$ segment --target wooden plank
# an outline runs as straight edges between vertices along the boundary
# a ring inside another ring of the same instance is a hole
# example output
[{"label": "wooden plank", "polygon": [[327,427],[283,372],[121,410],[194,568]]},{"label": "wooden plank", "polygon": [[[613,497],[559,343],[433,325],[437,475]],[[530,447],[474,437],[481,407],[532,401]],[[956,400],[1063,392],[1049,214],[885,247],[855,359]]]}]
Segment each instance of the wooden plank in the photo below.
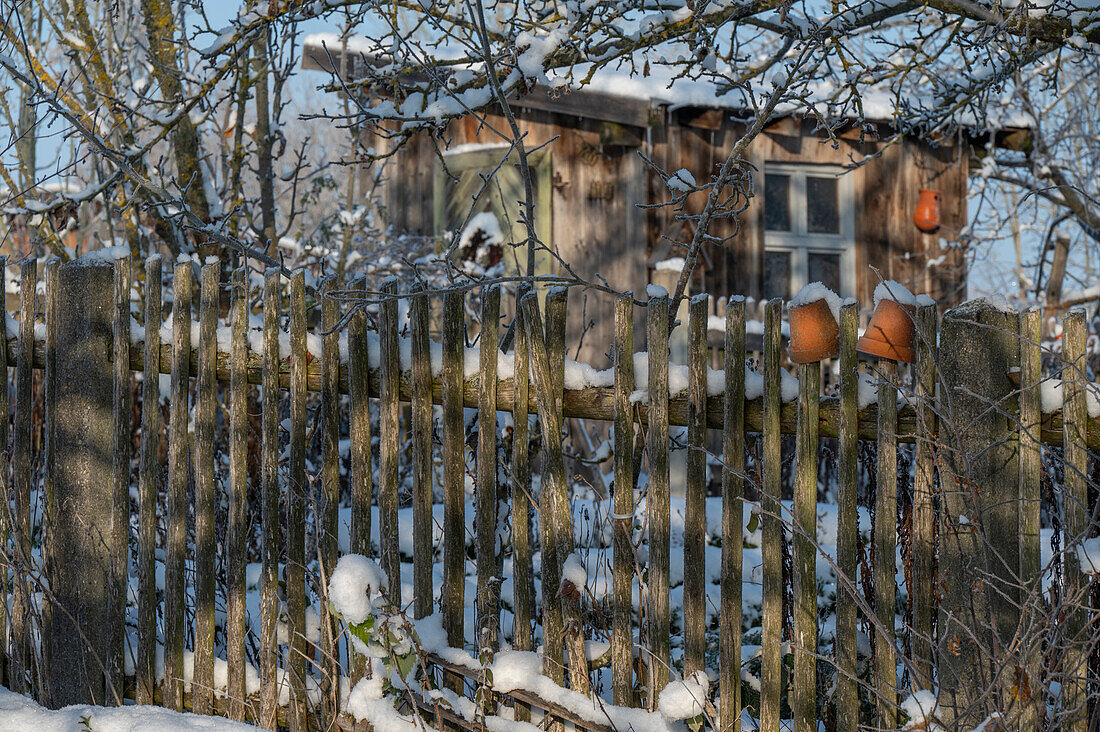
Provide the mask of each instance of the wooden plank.
[{"label": "wooden plank", "polygon": [[658,695],[670,680],[670,610],[669,606],[670,526],[668,391],[669,298],[666,293],[649,299],[647,306],[647,329],[649,416],[647,447],[649,462],[649,489],[647,501],[647,518],[649,529],[648,607],[649,677],[647,685],[649,709],[656,709]]},{"label": "wooden plank", "polygon": [[114,480],[111,498],[112,506],[112,520],[110,536],[111,572],[109,645],[107,651],[107,686],[116,690],[116,694],[109,694],[107,699],[118,699],[120,704],[124,678],[124,658],[126,639],[126,608],[128,585],[131,437],[131,374],[127,356],[130,344],[130,261],[127,256],[114,261],[114,285],[113,354],[119,354],[113,361]]},{"label": "wooden plank", "polygon": [[[609,421],[614,421],[614,388],[565,389],[562,416]],[[835,395],[821,398],[819,413],[820,421],[819,438],[838,438],[840,401]],[[914,409],[908,407],[898,410],[898,443],[915,444],[917,432],[917,419]],[[1043,445],[1061,446],[1063,435],[1061,412],[1044,414],[1041,435]],[[858,411],[858,437],[864,440],[876,440],[878,419],[876,404]],[[761,433],[763,422],[763,398],[745,402],[745,426],[748,431]],[[686,395],[669,399],[669,425],[686,427],[688,411]],[[796,434],[797,404],[793,401],[780,406],[780,429],[782,434]],[[708,428],[718,429],[722,427],[722,395],[708,396],[707,417]],[[497,386],[497,410],[510,411],[513,407],[513,382],[503,379]],[[470,378],[461,383],[460,395],[463,406],[476,409],[478,397],[476,378]],[[1090,449],[1100,449],[1100,417],[1087,419],[1086,446]],[[259,384],[262,380],[262,362],[257,355],[249,358],[248,371],[249,384]],[[309,392],[321,391],[321,377],[319,365],[311,365],[308,371],[307,384]],[[219,353],[218,380],[229,381],[229,353]],[[163,345],[160,356],[160,373],[171,373],[171,348]],[[131,346],[130,360],[131,370],[142,370],[144,362],[141,349]],[[636,420],[643,425],[648,423],[648,405],[638,404],[636,408]],[[39,369],[44,362],[44,345],[38,341],[35,346],[35,366]],[[433,404],[441,404],[441,381],[433,379],[432,388]],[[280,369],[279,381],[282,388],[289,388],[289,366]],[[410,394],[407,383],[402,383],[402,400],[409,400]],[[13,361],[16,347],[9,341],[9,362]],[[340,390],[346,392],[346,372],[342,372]],[[377,380],[371,379],[372,398],[377,395]],[[528,409],[535,407],[532,399]]]},{"label": "wooden plank", "polygon": [[199,714],[212,714],[213,706],[215,620],[215,517],[217,502],[215,491],[215,431],[217,412],[217,390],[216,375],[220,264],[216,261],[206,261],[201,270],[200,282],[199,335],[199,357],[195,412],[195,586],[194,673],[192,688],[194,711]]},{"label": "wooden plank", "polygon": [[[536,300],[528,300],[529,293],[525,293],[519,302],[523,317],[532,374],[536,374],[534,394],[543,438],[542,454],[543,476],[540,492],[539,519],[540,536],[542,608],[541,624],[543,631],[543,673],[560,685],[565,684],[564,659],[563,619],[559,594],[561,564],[564,558],[558,556],[558,542],[553,503],[555,494],[548,483],[551,479],[550,464],[553,457],[549,446],[560,439],[560,425],[556,434],[547,420],[558,420],[558,413],[552,395],[552,386],[547,387],[547,392],[539,392],[538,369],[546,369],[545,379],[547,385],[552,377],[549,370],[545,332]],[[552,439],[547,440],[547,435],[557,435]]]},{"label": "wooden plank", "polygon": [[159,462],[161,420],[158,359],[160,350],[159,330],[162,320],[162,260],[158,254],[145,259],[144,364],[142,379],[142,405],[139,484],[138,607],[138,643],[135,670],[137,704],[152,705],[155,682],[156,615],[157,597],[155,579],[155,558],[157,523],[157,498],[161,472]]},{"label": "wooden plank", "polygon": [[934,404],[936,380],[937,311],[935,305],[920,307],[917,316],[918,337],[915,388],[918,416],[918,435],[915,452],[911,542],[912,562],[912,585],[908,593],[912,619],[911,650],[914,685],[922,689],[933,689],[933,631],[936,540],[935,536],[934,495],[936,408]]},{"label": "wooden plank", "polygon": [[837,560],[838,580],[834,661],[836,668],[836,717],[838,730],[858,729],[860,721],[857,668],[857,599],[861,590],[858,583],[859,542],[857,498],[858,494],[858,396],[859,374],[857,370],[858,359],[856,349],[859,307],[853,302],[842,305],[840,325],[840,435],[837,454],[838,476]]},{"label": "wooden plank", "polygon": [[897,392],[896,381],[898,372],[896,363],[880,358],[877,363],[879,431],[877,445],[877,461],[874,532],[874,576],[876,627],[873,637],[876,701],[876,719],[880,728],[891,729],[897,727],[898,705],[898,688],[896,668],[895,631],[897,512],[897,445],[896,434]]},{"label": "wooden plank", "polygon": [[397,280],[391,279],[381,284],[382,298],[379,309],[380,376],[379,423],[380,432],[379,455],[379,500],[381,565],[387,576],[387,595],[394,606],[400,606],[400,567],[398,513],[398,470],[400,438],[399,409],[399,390],[400,374],[397,329]]},{"label": "wooden plank", "polygon": [[421,619],[433,613],[433,587],[432,572],[434,548],[433,543],[433,522],[432,405],[431,388],[429,298],[422,284],[418,283],[410,302],[411,350],[412,359],[411,388],[411,410],[413,478],[413,558],[414,616]]},{"label": "wooden plank", "polygon": [[[1042,312],[1035,306],[1020,314],[1019,474],[1020,528],[1020,560],[1022,623],[1039,613],[1044,605],[1042,597],[1040,523],[1042,468],[1039,430],[1041,425],[1042,335]],[[1025,654],[1022,683],[1018,687],[1032,690],[1031,697],[1021,693],[1020,729],[1037,729],[1044,711],[1045,694],[1039,693],[1042,656],[1042,638],[1026,640],[1023,645]]]},{"label": "wooden plank", "polygon": [[[569,670],[569,687],[580,693],[588,694],[590,690],[583,624],[580,612],[580,597],[584,590],[563,594],[560,587],[563,563],[573,554],[573,527],[568,485],[565,476],[562,449],[565,341],[567,322],[568,288],[552,288],[546,295],[545,346],[550,392],[545,398],[552,399],[556,432],[548,430],[549,434],[559,435],[555,440],[544,440],[549,471],[562,470],[550,483],[550,512],[542,515],[552,518],[556,548],[552,569],[558,575],[549,577],[560,600]],[[537,367],[535,352],[532,352],[532,364]],[[543,572],[547,572],[547,565],[544,557]]]},{"label": "wooden plank", "polygon": [[[13,520],[15,566],[31,567],[32,528],[30,515],[32,415],[34,322],[37,273],[37,261],[33,258],[22,262],[20,269],[20,316],[18,336],[19,346],[16,359],[15,410],[11,460],[14,521]],[[31,624],[29,594],[26,571],[17,571],[12,576],[13,595],[11,633],[11,690],[21,694],[27,691],[27,674],[30,670],[29,641]]]},{"label": "wooden plank", "polygon": [[500,289],[496,286],[489,286],[482,290],[481,314],[479,391],[476,490],[475,496],[476,532],[477,595],[476,607],[479,656],[483,662],[489,662],[498,648],[499,632],[501,558],[497,543],[498,508],[496,395],[500,305]]},{"label": "wooden plank", "polygon": [[172,319],[173,347],[168,445],[168,489],[165,521],[166,531],[164,634],[164,654],[166,687],[166,706],[177,711],[183,710],[183,657],[186,633],[186,592],[185,560],[187,548],[187,496],[189,480],[189,460],[188,439],[180,437],[187,435],[189,379],[191,356],[191,315],[192,281],[191,262],[176,261],[173,277],[173,298]]},{"label": "wooden plank", "polygon": [[768,302],[765,309],[764,341],[764,405],[762,487],[761,495],[763,584],[760,732],[779,732],[782,661],[783,551],[783,527],[780,511],[781,471],[781,448],[779,422],[780,390],[780,329],[782,302],[777,298]]},{"label": "wooden plank", "polygon": [[[449,646],[464,647],[464,604],[465,520],[463,400],[462,395],[464,335],[464,293],[452,290],[444,294],[442,317],[442,420],[443,426],[442,449],[444,493],[443,562],[443,582],[441,604]],[[452,676],[449,680],[452,687],[462,682]]]},{"label": "wooden plank", "polygon": [[1062,689],[1061,730],[1076,732],[1087,729],[1087,647],[1091,632],[1087,630],[1088,608],[1088,581],[1074,557],[1074,549],[1088,536],[1089,524],[1088,482],[1087,478],[1088,458],[1083,429],[1087,421],[1086,395],[1084,385],[1087,381],[1086,312],[1080,308],[1073,308],[1063,316],[1062,355],[1064,454],[1063,529],[1069,558],[1062,563],[1064,576],[1064,598],[1067,605],[1064,621],[1062,671],[1064,678]]},{"label": "wooden plank", "polygon": [[[530,376],[527,333],[519,304],[519,298],[525,291],[521,288],[517,295],[514,322],[514,348],[513,353],[514,377],[511,481],[513,570],[513,608],[514,624],[512,645],[516,650],[529,651],[534,649],[534,607],[535,597],[531,521],[532,501],[528,413]],[[519,701],[514,708],[516,721],[530,721],[530,708]]]},{"label": "wooden plank", "polygon": [[264,278],[263,307],[264,318],[262,343],[263,377],[261,413],[261,548],[262,552],[259,651],[261,688],[260,693],[260,719],[262,726],[274,728],[278,696],[277,679],[278,666],[276,633],[278,618],[278,574],[280,525],[278,471],[279,441],[279,401],[278,376],[280,353],[278,341],[281,273],[276,267],[266,269]]},{"label": "wooden plank", "polygon": [[[339,339],[340,301],[334,296],[339,287],[339,278],[331,274],[322,281],[320,294],[322,344],[321,363],[322,374],[321,411],[321,497],[319,513],[319,547],[324,589],[336,565],[338,552],[338,514],[340,495],[339,469],[340,463],[339,445],[340,427],[339,404],[340,397],[339,354]],[[326,719],[335,717],[339,709],[339,678],[343,674],[340,663],[337,623],[328,603],[324,601],[322,610],[321,631],[322,678],[321,683],[321,709]],[[383,491],[380,483],[380,498]],[[379,530],[384,538],[385,531]]]},{"label": "wooden plank", "polygon": [[633,336],[633,294],[628,292],[617,298],[615,308],[615,343],[614,348],[615,388],[613,529],[614,533],[612,634],[611,647],[613,702],[621,706],[633,705],[633,611],[632,598],[635,556],[632,540],[635,507],[634,498],[633,457],[634,427],[630,394],[634,391]]},{"label": "wooden plank", "polygon": [[745,351],[745,298],[735,297],[727,305],[725,323],[723,431],[722,452],[722,535],[721,610],[719,617],[719,713],[723,732],[741,732],[741,688],[743,521],[745,444],[744,433]]},{"label": "wooden plank", "polygon": [[816,524],[817,519],[818,429],[818,411],[820,392],[821,363],[799,364],[798,430],[796,436],[792,545],[794,680],[791,685],[793,724],[794,732],[817,732],[816,700],[817,694],[817,643],[818,639],[816,561],[817,547]]},{"label": "wooden plank", "polygon": [[[305,458],[308,420],[306,379],[309,359],[307,344],[305,273],[300,271],[291,278],[289,307],[290,381],[290,426],[288,438],[287,537],[286,591],[290,644],[288,649],[291,698],[290,727],[295,730],[308,730],[308,704],[306,686],[307,663],[314,653],[306,637],[306,531],[307,511],[311,494],[306,472]],[[353,496],[353,536],[357,528],[355,500]],[[368,475],[367,513],[369,526],[369,490],[370,480]],[[349,368],[349,379],[355,371]],[[349,350],[353,346],[349,337]],[[353,472],[358,466],[353,463]]]},{"label": "wooden plank", "polygon": [[231,373],[229,389],[229,463],[226,569],[226,605],[227,713],[232,720],[241,721],[245,719],[246,683],[245,679],[247,626],[246,621],[246,572],[249,531],[248,510],[248,386],[246,368],[248,353],[248,273],[246,267],[241,267],[234,274],[231,305]]},{"label": "wooden plank", "polygon": [[705,670],[706,632],[706,601],[705,546],[707,542],[705,497],[706,493],[706,449],[707,351],[706,341],[709,311],[709,295],[702,294],[692,297],[689,304],[688,347],[689,412],[687,442],[685,500],[683,620],[684,626],[684,677]]},{"label": "wooden plank", "polygon": [[[55,539],[57,509],[56,492],[56,470],[57,448],[56,436],[57,414],[57,364],[58,310],[59,294],[58,285],[60,258],[50,256],[45,265],[45,295],[44,310],[45,332],[45,361],[43,367],[44,397],[44,438],[42,460],[44,464],[44,492],[42,548],[45,574],[52,588],[57,586],[57,561]],[[54,626],[53,602],[43,602],[41,608],[43,628],[42,638],[52,638]],[[52,643],[41,643],[41,651],[47,675],[52,665]],[[41,689],[39,694],[40,702],[47,707],[53,704],[46,689]],[[0,678],[2,678],[3,654],[0,652]],[[129,370],[128,359],[116,359],[124,362]],[[123,352],[128,354],[129,342]],[[0,623],[0,634],[5,631]],[[4,265],[0,262],[0,274]],[[6,378],[3,385],[6,390]]]}]

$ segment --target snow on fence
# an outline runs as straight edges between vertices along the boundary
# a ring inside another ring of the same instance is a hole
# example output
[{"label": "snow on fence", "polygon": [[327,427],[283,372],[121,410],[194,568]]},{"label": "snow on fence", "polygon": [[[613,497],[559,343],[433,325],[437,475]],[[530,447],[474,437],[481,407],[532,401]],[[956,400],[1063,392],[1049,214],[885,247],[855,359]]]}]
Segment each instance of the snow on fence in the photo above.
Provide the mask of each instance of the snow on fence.
[{"label": "snow on fence", "polygon": [[[985,306],[947,318],[941,340],[935,306],[918,309],[919,357],[911,368],[878,361],[876,403],[870,404],[856,369],[857,306],[842,307],[839,391],[822,397],[819,364],[799,365],[797,383],[782,369],[780,301],[766,305],[761,375],[745,368],[746,308],[736,297],[726,307],[722,371],[707,369],[707,298],[689,302],[689,364],[669,364],[666,348],[634,354],[633,299],[621,296],[615,310],[614,368],[603,373],[565,359],[566,290],[518,298],[511,350],[499,350],[500,290],[484,288],[478,348],[465,348],[464,292],[443,293],[438,343],[431,340],[431,297],[423,290],[399,294],[393,281],[384,285],[373,330],[353,290],[339,292],[332,277],[321,284],[319,335],[308,333],[305,275],[268,270],[262,285],[262,323],[251,321],[243,271],[233,274],[228,322],[219,322],[219,264],[201,266],[197,324],[189,307],[174,307],[170,328],[140,327],[132,320],[129,261],[47,262],[41,324],[35,328],[36,262],[22,264],[20,318],[0,356],[15,364],[11,546],[4,572],[11,570],[10,644],[0,665],[12,690],[32,689],[44,703],[119,703],[121,698],[303,729],[317,716],[348,730],[363,722],[390,729],[358,682],[374,667],[343,639],[326,584],[340,553],[341,515],[350,523],[349,553],[378,557],[391,605],[407,604],[439,689],[416,698],[428,720],[472,725],[461,698],[465,679],[511,696],[517,721],[539,710],[587,729],[604,730],[679,718],[629,716],[639,704],[654,713],[671,680],[717,671],[717,717],[738,730],[746,705],[764,730],[778,730],[784,698],[798,730],[813,729],[826,711],[837,729],[898,728],[903,694],[931,687],[958,655],[951,629],[963,611],[934,626],[936,613],[971,598],[962,560],[977,555],[979,541],[958,538],[1008,502],[1020,529],[1008,538],[1010,574],[1030,593],[1040,572],[1040,444],[1065,446],[1063,529],[1067,548],[1087,536],[1087,452],[1100,446],[1100,411],[1079,377],[1066,380],[1056,413],[1040,385],[1039,313],[1007,314]],[[611,489],[611,589],[596,602],[574,544],[574,521],[560,437],[565,416],[613,422],[613,486],[635,486],[643,443],[649,482],[643,503],[632,490]],[[743,541],[746,507],[760,517],[761,616],[758,700],[743,700]],[[899,443],[912,443],[914,474],[910,513],[907,645],[895,632]],[[478,425],[495,424],[498,411],[511,412],[511,455],[501,455],[495,430],[478,429],[473,492],[476,586],[467,586],[465,408],[477,409]],[[818,544],[818,441],[833,437],[839,472],[835,552]],[[873,440],[877,458],[871,575],[865,573],[857,510],[860,440]],[[681,560],[672,558],[669,435],[673,424],[688,428]],[[46,583],[33,581],[32,409],[44,409],[42,561]],[[708,572],[707,430],[721,434],[720,570]],[[836,579],[834,650],[819,658],[818,563],[823,556]],[[967,439],[994,439],[998,429],[1015,452],[1012,471],[957,452]],[[1019,390],[1006,381],[1016,372],[978,352],[983,374],[965,354],[994,342],[990,322],[1011,325],[1007,365],[1018,367]],[[1072,310],[1064,319],[1062,361],[1084,374],[1084,314]],[[872,721],[860,706],[859,617],[872,629]],[[162,323],[161,259],[145,261],[143,321]],[[646,308],[648,343],[668,341],[669,297],[654,290]],[[597,606],[610,616],[609,652],[593,659],[585,618]],[[576,701],[592,695],[593,661],[610,665],[611,698],[593,707]],[[259,501],[259,578],[247,577],[250,500]],[[792,502],[780,501],[783,434],[795,436]],[[175,263],[172,302],[192,303],[192,263]],[[350,440],[349,512],[340,513],[342,420]],[[160,390],[160,374],[170,374],[165,482],[162,474]],[[440,425],[442,512],[433,510],[433,423]],[[403,424],[411,469],[411,510],[399,508]],[[1060,678],[1066,708],[1084,693],[1084,670]],[[538,415],[543,449],[535,472],[529,458],[529,415]],[[411,591],[402,595],[402,537],[411,533]],[[510,548],[510,615],[502,612],[503,547]],[[1065,593],[1087,581],[1075,562],[1062,563]],[[250,384],[260,384],[258,439],[251,438]],[[682,565],[682,608],[670,605],[671,568]],[[791,627],[784,629],[785,552],[790,551]],[[717,603],[717,654],[708,653],[708,603]],[[309,434],[308,392],[321,392],[317,436]],[[132,421],[140,418],[136,491],[132,489]],[[1067,637],[1084,630],[1087,610],[1066,616]],[[43,406],[33,404],[34,368],[43,368]],[[1016,669],[1040,678],[1033,648]],[[747,434],[759,441],[760,456],[747,471]],[[131,404],[131,371],[140,372],[140,411]],[[215,525],[223,494],[228,504],[221,547]],[[408,338],[399,335],[399,298],[408,304]],[[228,466],[215,465],[215,441],[228,441]],[[442,533],[442,573],[436,575],[433,531]],[[31,662],[34,637],[45,639],[43,663]],[[319,463],[307,464],[310,439],[320,442]],[[527,661],[541,638],[541,669]],[[639,575],[638,533],[648,541]],[[1041,715],[1046,697],[1037,692],[1031,713]],[[249,460],[261,464],[250,494]],[[321,581],[306,586],[313,560]],[[795,682],[785,689],[789,651]],[[710,576],[718,577],[719,594],[707,593]]]}]

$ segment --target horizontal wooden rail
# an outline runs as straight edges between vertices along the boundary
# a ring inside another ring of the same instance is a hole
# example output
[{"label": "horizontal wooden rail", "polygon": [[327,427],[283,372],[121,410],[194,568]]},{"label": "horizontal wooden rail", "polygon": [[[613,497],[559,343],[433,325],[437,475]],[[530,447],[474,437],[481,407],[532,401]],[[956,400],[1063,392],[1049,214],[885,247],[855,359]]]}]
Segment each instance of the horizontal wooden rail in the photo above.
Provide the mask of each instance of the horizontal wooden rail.
[{"label": "horizontal wooden rail", "polygon": [[[614,421],[614,387],[595,387],[581,390],[564,389],[563,404],[564,417]],[[839,397],[822,396],[819,409],[819,436],[826,438],[839,437]],[[898,442],[915,443],[918,429],[916,412],[911,406],[898,409]],[[1043,414],[1041,441],[1046,445],[1061,446],[1063,433],[1061,412]],[[859,411],[859,439],[873,441],[877,438],[878,419],[876,403]],[[746,400],[744,416],[746,432],[761,432],[763,425],[763,399]],[[688,397],[686,393],[669,399],[669,424],[675,426],[688,426]],[[797,417],[797,402],[793,400],[781,406],[780,425],[782,434],[796,435]],[[512,412],[514,400],[513,380],[499,380],[497,388],[497,411]],[[722,429],[722,395],[708,396],[706,414],[708,428]],[[247,365],[248,383],[259,385],[262,380],[262,360],[260,354],[249,352]],[[479,389],[477,376],[465,380],[463,391],[464,406],[477,409]],[[1100,450],[1100,418],[1089,418],[1087,430],[1087,447]],[[308,366],[307,387],[309,391],[320,392],[322,379],[319,361],[314,361]],[[217,380],[226,382],[230,381],[230,354],[219,352],[217,356]],[[142,344],[133,344],[130,350],[130,367],[133,372],[144,369]],[[171,374],[171,345],[162,344],[159,368],[161,374]],[[411,396],[410,372],[402,370],[400,382],[400,399],[407,403]],[[371,369],[369,381],[369,397],[378,397],[380,388],[378,371]],[[432,379],[431,394],[433,404],[442,404],[442,387],[439,379]],[[280,388],[290,388],[290,366],[285,361],[280,370]],[[34,366],[40,369],[44,363],[44,343],[36,340]],[[637,403],[637,421],[648,425],[648,406]],[[339,389],[342,394],[347,394],[347,368],[341,365]],[[189,372],[197,376],[198,350],[193,348]],[[17,349],[14,339],[9,341],[9,363],[13,363]],[[530,414],[538,411],[533,395],[529,401]]]}]

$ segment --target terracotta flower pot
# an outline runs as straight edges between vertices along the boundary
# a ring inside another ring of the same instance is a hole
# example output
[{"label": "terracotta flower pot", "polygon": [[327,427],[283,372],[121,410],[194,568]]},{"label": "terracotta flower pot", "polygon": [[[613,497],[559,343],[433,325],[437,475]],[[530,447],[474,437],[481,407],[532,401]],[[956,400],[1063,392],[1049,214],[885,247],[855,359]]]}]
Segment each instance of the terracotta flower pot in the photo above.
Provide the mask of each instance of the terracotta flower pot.
[{"label": "terracotta flower pot", "polygon": [[921,189],[919,199],[914,214],[914,223],[922,232],[933,233],[938,230],[940,223],[940,205],[941,197],[939,191],[928,189]]},{"label": "terracotta flower pot", "polygon": [[790,327],[790,340],[788,352],[791,361],[795,363],[811,363],[834,357],[839,354],[839,326],[826,300],[818,300],[798,307],[791,308],[789,313]]},{"label": "terracotta flower pot", "polygon": [[856,349],[861,353],[890,360],[911,363],[915,362],[915,306],[900,305],[891,299],[882,299],[877,306],[870,322],[863,335],[857,342]]}]

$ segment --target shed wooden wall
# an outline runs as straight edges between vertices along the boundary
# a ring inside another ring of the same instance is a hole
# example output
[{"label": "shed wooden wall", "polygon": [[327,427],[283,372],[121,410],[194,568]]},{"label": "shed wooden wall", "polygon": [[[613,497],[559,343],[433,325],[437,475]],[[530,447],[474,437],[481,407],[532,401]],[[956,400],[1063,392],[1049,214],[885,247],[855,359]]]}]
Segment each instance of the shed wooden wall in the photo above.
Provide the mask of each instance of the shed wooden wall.
[{"label": "shed wooden wall", "polygon": [[[880,277],[894,279],[949,304],[965,296],[964,254],[957,249],[940,250],[941,237],[951,242],[966,222],[967,147],[952,140],[936,148],[909,138],[887,145],[846,131],[835,148],[814,132],[813,121],[788,118],[773,123],[749,148],[749,161],[755,168],[752,203],[740,217],[714,221],[710,233],[731,238],[725,244],[708,246],[691,288],[718,296],[740,294],[760,298],[763,272],[762,171],[767,161],[849,165],[877,152],[879,156],[854,170],[857,287],[859,300],[866,305]],[[521,110],[517,117],[529,149],[551,141],[552,188],[552,248],[582,277],[593,279],[600,274],[612,288],[643,290],[652,261],[677,255],[661,237],[687,241],[693,236],[690,222],[676,222],[670,209],[639,209],[635,204],[668,200],[669,192],[658,177],[648,172],[637,153],[641,150],[670,172],[686,167],[700,182],[713,175],[745,129],[727,114],[706,114],[698,110],[678,110],[650,127],[624,128],[623,139],[635,138],[640,146],[601,145],[601,130],[608,131],[601,121],[541,110]],[[436,145],[446,148],[469,143],[498,143],[504,140],[471,117],[450,123],[438,141],[421,132],[394,158],[387,173],[386,197],[392,225],[399,230],[426,235],[433,234],[433,179],[437,161]],[[580,357],[602,367],[610,364],[607,354],[612,338],[612,296],[593,290],[570,295],[585,301],[584,318],[570,319],[568,341],[574,349],[584,334]],[[934,235],[923,235],[911,222],[912,213],[921,187],[936,187],[943,195],[943,231]],[[496,129],[507,130],[504,118],[490,114],[486,121]],[[690,201],[697,212],[706,201],[701,192]],[[644,344],[644,328],[636,329],[636,342]],[[942,257],[937,267],[925,268],[926,261]]]}]

